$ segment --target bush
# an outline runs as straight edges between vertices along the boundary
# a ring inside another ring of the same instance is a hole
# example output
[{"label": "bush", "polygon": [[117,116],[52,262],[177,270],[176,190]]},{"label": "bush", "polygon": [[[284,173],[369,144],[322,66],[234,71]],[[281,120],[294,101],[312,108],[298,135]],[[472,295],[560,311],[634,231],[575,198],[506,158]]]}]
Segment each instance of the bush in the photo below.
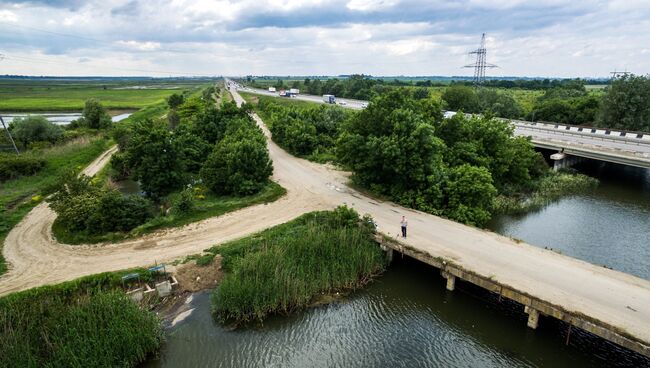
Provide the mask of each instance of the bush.
[{"label": "bush", "polygon": [[31,143],[38,142],[48,142],[51,144],[56,142],[62,138],[64,130],[59,126],[48,121],[45,117],[38,115],[31,115],[23,118],[17,118],[12,121],[9,128],[15,140],[20,143],[23,147],[27,148]]},{"label": "bush", "polygon": [[223,194],[247,195],[258,192],[267,182],[273,170],[272,163],[269,157],[265,139],[260,129],[256,127],[242,125],[238,130],[227,135],[216,145],[214,150],[208,157],[200,172],[200,176],[207,187],[216,194]]},{"label": "bush", "polygon": [[36,173],[45,167],[46,163],[45,159],[36,157],[31,155],[0,154],[0,181],[4,181],[14,179],[21,176],[29,176]]},{"label": "bush", "polygon": [[475,167],[466,164],[450,169],[445,188],[448,203],[447,208],[444,213],[450,218],[460,222],[477,226],[483,226],[491,217],[490,213],[494,199],[497,193],[496,189],[492,183],[492,178],[490,173],[486,168],[480,167]]},{"label": "bush", "polygon": [[71,124],[73,128],[77,126],[85,127],[93,129],[101,129],[110,127],[112,124],[112,120],[110,116],[99,100],[92,98],[85,101],[85,105],[82,114],[83,116],[72,124]]},{"label": "bush", "polygon": [[191,212],[195,207],[194,197],[193,190],[188,188],[182,191],[173,199],[171,207],[171,212],[174,214],[187,214]]},{"label": "bush", "polygon": [[91,179],[85,176],[78,177],[72,176],[65,179],[58,192],[50,198],[51,207],[58,213],[55,223],[61,226],[68,232],[81,232],[89,234],[98,234],[119,231],[128,231],[143,223],[152,216],[151,211],[151,203],[144,198],[134,195],[124,195],[114,190],[102,189],[91,183]]}]

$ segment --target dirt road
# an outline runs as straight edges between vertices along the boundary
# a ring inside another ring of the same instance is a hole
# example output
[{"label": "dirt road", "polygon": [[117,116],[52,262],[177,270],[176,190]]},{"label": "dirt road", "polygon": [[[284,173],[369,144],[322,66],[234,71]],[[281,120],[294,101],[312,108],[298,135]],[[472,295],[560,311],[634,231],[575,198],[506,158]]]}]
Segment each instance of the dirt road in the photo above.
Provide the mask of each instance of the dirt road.
[{"label": "dirt road", "polygon": [[[68,246],[57,243],[51,236],[51,225],[56,215],[44,204],[38,206],[17,226],[10,233],[5,241],[4,254],[10,265],[10,270],[0,281],[0,294],[70,279],[85,275],[172,260],[187,254],[196,253],[213,245],[244,236],[290,220],[308,211],[331,208],[344,203],[362,213],[369,213],[374,217],[381,232],[394,237],[399,230],[399,218],[405,214],[409,221],[409,238],[405,243],[430,254],[452,261],[466,269],[574,312],[584,314],[628,332],[650,346],[650,281],[600,267],[549,251],[514,241],[499,235],[398,206],[389,202],[381,202],[367,197],[347,187],[345,173],[291,156],[269,140],[269,151],[274,164],[274,180],[287,189],[287,195],[278,201],[265,205],[257,205],[180,228],[158,232],[142,238],[117,243],[91,246]],[[111,155],[105,155],[89,166],[87,174],[97,170]],[[233,91],[236,102],[242,103],[241,97]]]}]

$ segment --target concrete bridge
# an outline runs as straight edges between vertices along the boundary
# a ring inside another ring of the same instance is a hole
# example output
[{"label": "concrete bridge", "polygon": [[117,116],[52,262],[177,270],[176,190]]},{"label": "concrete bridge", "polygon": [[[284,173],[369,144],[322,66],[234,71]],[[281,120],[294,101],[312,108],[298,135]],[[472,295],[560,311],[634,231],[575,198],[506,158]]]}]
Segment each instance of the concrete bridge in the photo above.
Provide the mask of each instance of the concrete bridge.
[{"label": "concrete bridge", "polygon": [[[550,157],[555,163],[555,169],[569,166],[579,160],[575,158],[584,158],[650,169],[650,133],[628,132],[620,130],[573,126],[564,124],[559,124],[510,120],[515,128],[515,135],[531,137],[531,141],[536,147],[554,150],[561,154]],[[357,110],[365,108],[369,102],[360,100],[337,98],[339,106]],[[247,92],[270,96],[279,97],[278,93],[271,93],[265,90],[239,86],[239,90]],[[300,94],[293,98],[318,103],[324,103],[321,96]],[[453,116],[456,112],[446,111],[444,116],[448,117]]]}]

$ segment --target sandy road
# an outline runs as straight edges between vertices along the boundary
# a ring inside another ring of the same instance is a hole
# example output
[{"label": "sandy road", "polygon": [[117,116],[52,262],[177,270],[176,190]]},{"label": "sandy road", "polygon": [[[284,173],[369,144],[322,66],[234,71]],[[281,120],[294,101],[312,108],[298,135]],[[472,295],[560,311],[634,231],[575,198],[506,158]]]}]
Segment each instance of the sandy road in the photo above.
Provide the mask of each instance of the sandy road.
[{"label": "sandy road", "polygon": [[[0,279],[0,294],[70,279],[85,275],[172,260],[187,254],[195,253],[215,244],[238,238],[290,220],[308,211],[331,208],[344,203],[362,213],[369,213],[376,219],[379,231],[394,236],[398,231],[400,215],[405,214],[409,220],[409,238],[405,243],[436,256],[444,258],[478,274],[574,312],[584,314],[629,333],[645,344],[650,346],[650,281],[597,266],[559,254],[515,241],[497,234],[463,225],[424,213],[400,207],[390,202],[381,202],[367,197],[346,186],[346,174],[341,172],[291,156],[269,140],[269,151],[274,163],[273,179],[287,189],[287,195],[276,202],[254,206],[179,228],[154,233],[144,237],[113,244],[90,246],[70,246],[59,244],[51,236],[51,225],[56,216],[45,204],[41,204],[28,214],[23,221],[12,230],[5,241],[4,254],[10,265],[10,271]],[[100,168],[109,158],[108,152],[90,165],[85,173],[91,174]],[[243,99],[233,90],[236,102],[241,103]],[[264,128],[260,118],[255,119]]]}]

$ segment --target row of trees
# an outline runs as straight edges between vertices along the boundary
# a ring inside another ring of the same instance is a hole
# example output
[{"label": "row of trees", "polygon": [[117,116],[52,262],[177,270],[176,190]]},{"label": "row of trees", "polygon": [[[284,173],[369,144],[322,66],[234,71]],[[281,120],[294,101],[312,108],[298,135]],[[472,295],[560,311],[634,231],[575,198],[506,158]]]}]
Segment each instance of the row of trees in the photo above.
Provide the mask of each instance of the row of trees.
[{"label": "row of trees", "polygon": [[601,95],[588,92],[582,80],[572,80],[548,84],[543,95],[537,98],[531,110],[525,114],[518,102],[505,93],[486,88],[476,89],[461,84],[453,85],[445,89],[442,97],[447,109],[472,113],[486,113],[505,118],[522,118],[533,121],[545,121],[566,124],[599,126],[598,127],[650,132],[650,78],[643,76],[628,75],[614,79]]},{"label": "row of trees", "polygon": [[267,96],[259,99],[259,107],[265,116],[270,130],[276,143],[294,155],[302,157],[307,157],[316,161],[325,161],[332,160],[334,155],[333,151],[338,134],[340,124],[346,119],[353,114],[351,110],[346,110],[339,107],[321,105],[307,108],[289,107],[274,103]]}]

